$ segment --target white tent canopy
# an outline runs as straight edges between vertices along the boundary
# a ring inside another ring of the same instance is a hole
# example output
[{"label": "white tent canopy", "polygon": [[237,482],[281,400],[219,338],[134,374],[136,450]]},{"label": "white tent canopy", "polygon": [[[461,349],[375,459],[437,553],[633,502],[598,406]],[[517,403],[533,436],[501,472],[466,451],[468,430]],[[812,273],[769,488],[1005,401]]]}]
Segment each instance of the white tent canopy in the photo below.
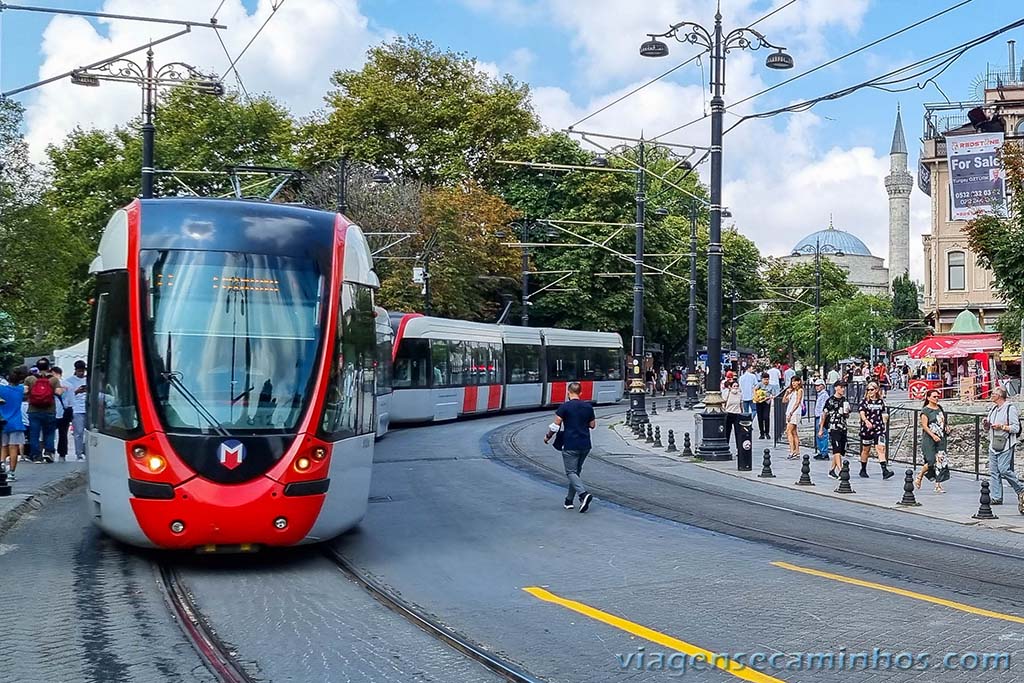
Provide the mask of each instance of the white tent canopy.
[{"label": "white tent canopy", "polygon": [[54,350],[53,355],[53,364],[61,368],[66,375],[71,373],[75,362],[79,360],[87,361],[89,348],[88,338],[81,341],[67,348]]}]

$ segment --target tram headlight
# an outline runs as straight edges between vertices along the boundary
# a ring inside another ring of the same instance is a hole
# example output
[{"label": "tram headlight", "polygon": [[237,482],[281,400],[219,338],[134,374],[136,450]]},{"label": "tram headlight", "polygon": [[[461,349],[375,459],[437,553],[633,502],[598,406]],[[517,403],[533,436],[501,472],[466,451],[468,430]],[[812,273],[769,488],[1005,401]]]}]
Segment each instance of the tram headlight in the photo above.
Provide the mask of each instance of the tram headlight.
[{"label": "tram headlight", "polygon": [[304,472],[308,470],[311,466],[311,462],[309,458],[303,456],[298,458],[295,463],[295,469],[300,472]]},{"label": "tram headlight", "polygon": [[282,530],[286,528],[288,523],[286,517],[278,517],[273,522],[275,529]]},{"label": "tram headlight", "polygon": [[166,461],[161,455],[152,454],[146,460],[146,465],[150,472],[155,473],[161,472],[166,466]]},{"label": "tram headlight", "polygon": [[326,457],[327,453],[326,448],[319,446],[313,449],[312,454],[313,459],[317,461],[322,461]]},{"label": "tram headlight", "polygon": [[146,449],[141,446],[135,446],[132,450],[133,457],[139,460],[143,459],[146,455]]},{"label": "tram headlight", "polygon": [[184,522],[176,520],[170,524],[170,528],[173,533],[178,534],[182,533],[185,528]]}]

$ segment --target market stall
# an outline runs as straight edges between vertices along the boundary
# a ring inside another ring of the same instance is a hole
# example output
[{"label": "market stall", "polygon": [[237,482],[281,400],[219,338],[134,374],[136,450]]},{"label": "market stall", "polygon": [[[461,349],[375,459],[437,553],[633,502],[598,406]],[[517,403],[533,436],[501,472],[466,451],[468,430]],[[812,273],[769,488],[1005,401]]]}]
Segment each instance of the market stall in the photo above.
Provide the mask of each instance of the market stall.
[{"label": "market stall", "polygon": [[910,399],[923,399],[930,389],[941,389],[945,397],[968,401],[987,398],[995,382],[995,365],[1002,348],[1001,336],[997,333],[984,333],[973,313],[965,310],[959,315],[950,334],[929,336],[899,353],[907,353],[909,358],[922,360],[922,368],[908,385]]}]

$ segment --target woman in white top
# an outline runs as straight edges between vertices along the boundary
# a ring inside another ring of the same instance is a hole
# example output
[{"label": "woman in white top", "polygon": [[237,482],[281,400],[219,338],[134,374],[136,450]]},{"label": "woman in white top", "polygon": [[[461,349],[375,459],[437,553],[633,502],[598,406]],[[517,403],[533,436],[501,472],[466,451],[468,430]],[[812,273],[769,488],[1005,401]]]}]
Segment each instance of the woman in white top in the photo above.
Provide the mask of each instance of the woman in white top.
[{"label": "woman in white top", "polygon": [[735,432],[738,445],[740,443],[739,426],[739,421],[743,411],[742,393],[739,384],[736,380],[726,380],[726,388],[723,393],[725,399],[726,427],[726,437],[728,441]]},{"label": "woman in white top", "polygon": [[796,459],[800,457],[799,446],[798,426],[802,416],[802,406],[804,394],[800,378],[794,377],[784,395],[783,399],[786,406],[786,433],[789,446],[789,452],[788,459]]}]

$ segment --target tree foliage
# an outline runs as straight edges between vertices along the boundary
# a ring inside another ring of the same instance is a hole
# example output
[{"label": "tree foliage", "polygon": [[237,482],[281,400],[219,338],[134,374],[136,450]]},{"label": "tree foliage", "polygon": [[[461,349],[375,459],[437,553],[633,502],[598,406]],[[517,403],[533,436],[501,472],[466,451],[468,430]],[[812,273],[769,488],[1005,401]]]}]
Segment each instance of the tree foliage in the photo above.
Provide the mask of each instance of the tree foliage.
[{"label": "tree foliage", "polygon": [[923,314],[918,305],[918,287],[910,278],[908,274],[905,273],[893,280],[892,295],[892,314],[897,323],[897,327],[893,341],[895,349],[904,348],[921,340],[925,334],[925,328],[923,324]]},{"label": "tree foliage", "polygon": [[371,49],[362,69],[335,72],[331,81],[336,88],[326,95],[327,111],[307,127],[306,164],[312,166],[347,156],[409,178],[415,178],[430,184],[447,184],[469,179],[479,179],[495,148],[538,131],[540,125],[529,103],[529,88],[508,76],[492,79],[478,67],[476,60],[464,55],[440,50],[428,41],[412,37],[400,37]]}]

